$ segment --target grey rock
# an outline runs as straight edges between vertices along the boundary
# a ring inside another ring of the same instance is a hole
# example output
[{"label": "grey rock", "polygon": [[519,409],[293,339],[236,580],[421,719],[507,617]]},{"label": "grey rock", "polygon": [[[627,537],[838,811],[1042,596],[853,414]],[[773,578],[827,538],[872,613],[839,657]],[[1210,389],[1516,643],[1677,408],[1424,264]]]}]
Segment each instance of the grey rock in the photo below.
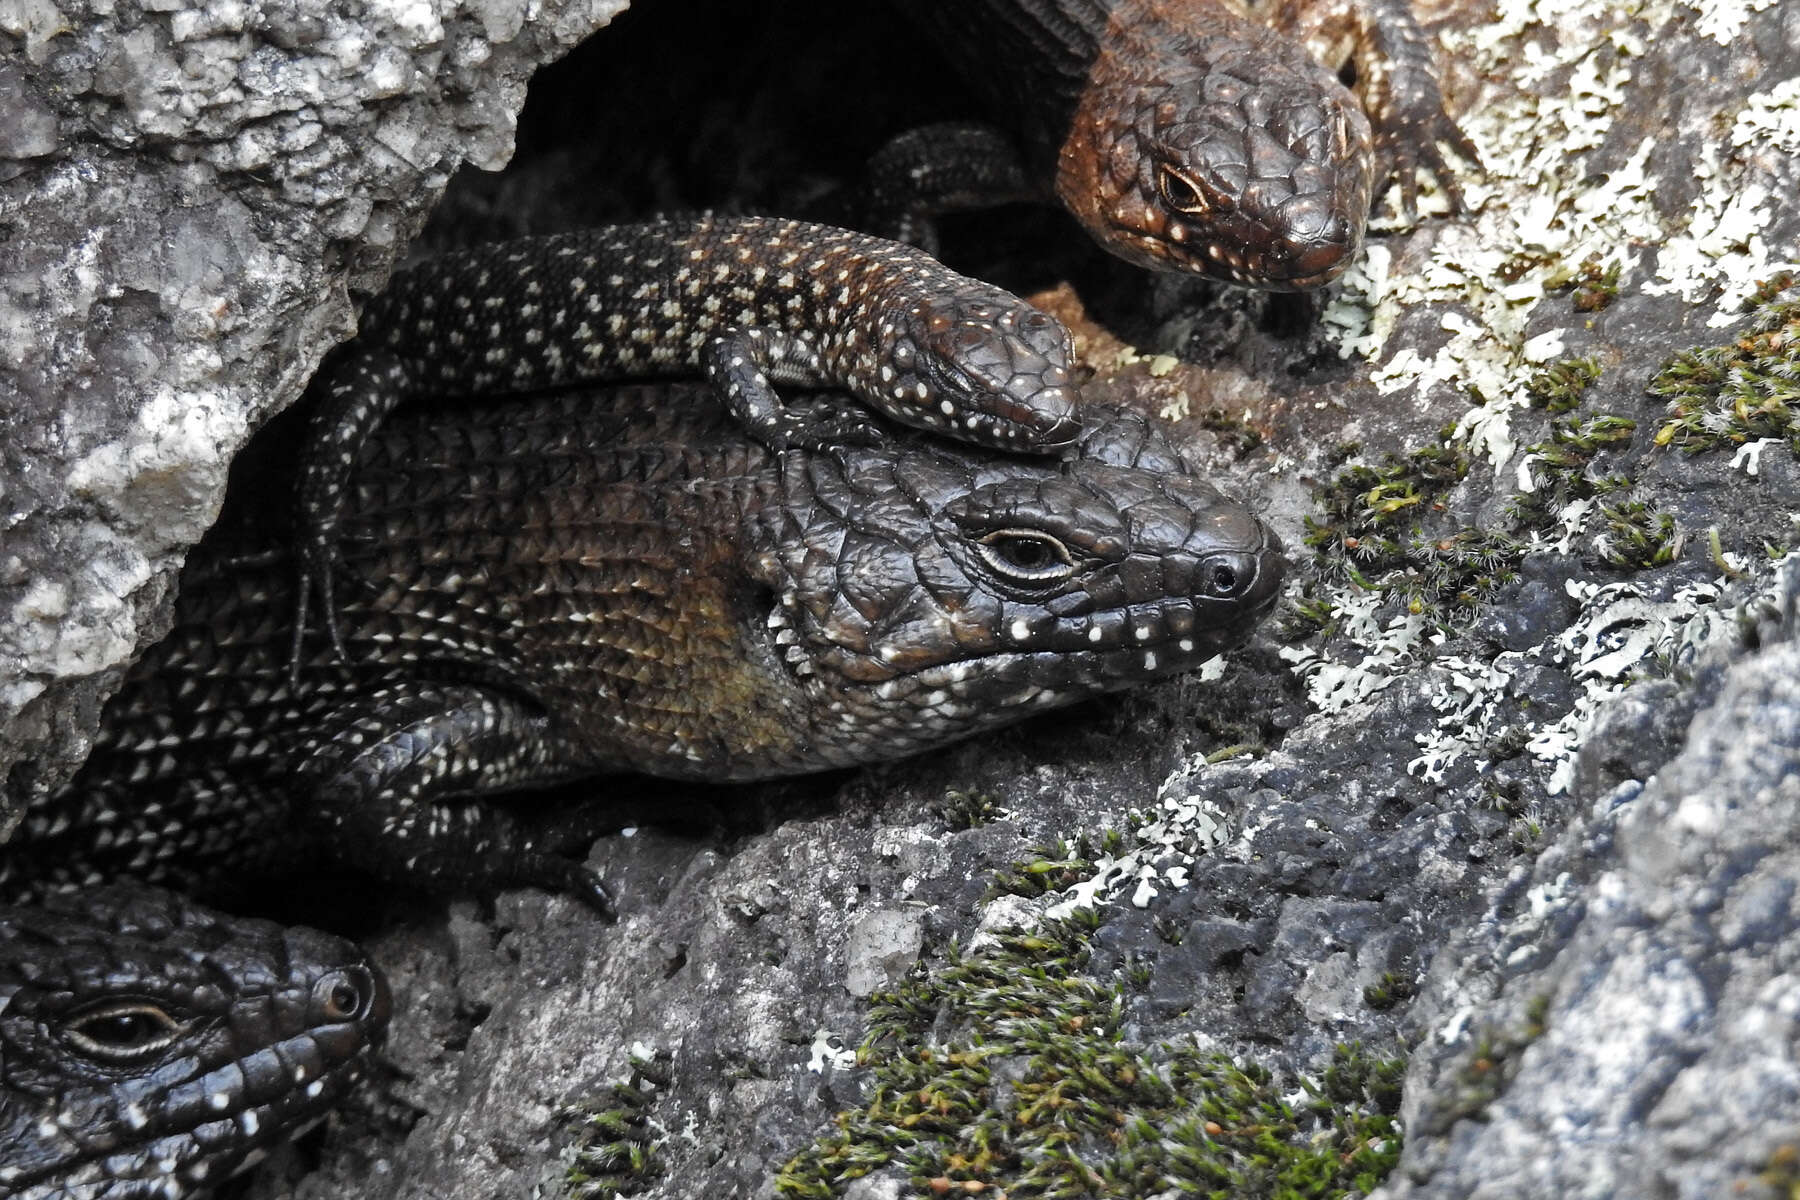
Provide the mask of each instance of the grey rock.
[{"label": "grey rock", "polygon": [[[1516,917],[1496,913],[1447,947],[1415,1014],[1422,1024],[1470,1029],[1460,1039],[1427,1038],[1414,1060],[1415,1085],[1405,1104],[1409,1138],[1400,1173],[1381,1194],[1397,1198],[1719,1196],[1741,1193],[1790,1154],[1800,1105],[1800,975],[1800,918],[1793,906],[1800,856],[1800,648],[1791,640],[1738,662],[1709,688],[1705,706],[1688,727],[1686,746],[1642,788],[1602,799],[1542,857],[1526,886],[1533,903]],[[1484,1039],[1495,1079],[1474,1092],[1456,1084],[1481,1070],[1470,1065]],[[1521,949],[1530,955],[1526,969],[1513,969]]]},{"label": "grey rock", "polygon": [[903,1194],[901,1181],[893,1178],[879,1177],[866,1177],[849,1183],[844,1192],[844,1200],[899,1200]]},{"label": "grey rock", "polygon": [[185,551],[216,517],[229,460],[258,423],[297,397],[322,353],[352,329],[351,294],[379,287],[455,169],[464,161],[492,169],[506,161],[529,73],[620,11],[624,0],[574,0],[527,10],[522,5],[149,3],[60,5],[44,0],[9,0],[0,10],[0,290],[0,777],[7,780],[0,832],[9,829],[23,796],[56,783],[78,764],[119,668],[166,622],[169,585]]},{"label": "grey rock", "polygon": [[891,988],[917,960],[923,941],[923,919],[920,913],[901,910],[884,910],[861,915],[850,924],[846,941],[846,988],[853,997],[866,998],[877,991]]}]

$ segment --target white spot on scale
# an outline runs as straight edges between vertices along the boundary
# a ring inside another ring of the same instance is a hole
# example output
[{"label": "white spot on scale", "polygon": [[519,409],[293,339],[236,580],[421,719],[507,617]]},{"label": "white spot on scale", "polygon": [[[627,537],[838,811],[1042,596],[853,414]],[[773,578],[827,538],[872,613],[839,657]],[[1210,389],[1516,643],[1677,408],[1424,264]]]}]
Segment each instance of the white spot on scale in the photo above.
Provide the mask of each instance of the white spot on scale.
[{"label": "white spot on scale", "polygon": [[1009,635],[1016,641],[1026,640],[1030,635],[1029,625],[1022,619],[1015,619],[1009,627]]}]

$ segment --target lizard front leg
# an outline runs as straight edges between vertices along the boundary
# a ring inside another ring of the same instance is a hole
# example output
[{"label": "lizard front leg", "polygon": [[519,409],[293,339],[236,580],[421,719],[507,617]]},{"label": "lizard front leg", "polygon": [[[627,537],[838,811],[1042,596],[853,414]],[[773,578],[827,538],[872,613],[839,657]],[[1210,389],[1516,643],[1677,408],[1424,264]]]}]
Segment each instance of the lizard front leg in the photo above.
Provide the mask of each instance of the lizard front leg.
[{"label": "lizard front leg", "polygon": [[1374,196],[1379,197],[1396,181],[1400,190],[1399,211],[1410,221],[1417,216],[1417,171],[1424,166],[1440,181],[1454,212],[1463,209],[1463,196],[1441,147],[1447,143],[1479,168],[1481,159],[1473,142],[1446,110],[1429,40],[1418,23],[1407,0],[1277,0],[1268,15],[1273,25],[1302,41],[1321,62],[1336,68],[1347,61],[1355,65],[1357,91],[1374,131],[1377,172]]},{"label": "lizard front leg", "polygon": [[377,877],[439,890],[476,886],[530,885],[572,894],[610,919],[613,905],[602,879],[582,864],[545,849],[561,837],[480,796],[484,793],[551,783],[578,773],[559,762],[546,715],[499,691],[470,685],[396,682],[363,696],[349,698],[306,739],[296,818],[317,828],[330,854]]}]

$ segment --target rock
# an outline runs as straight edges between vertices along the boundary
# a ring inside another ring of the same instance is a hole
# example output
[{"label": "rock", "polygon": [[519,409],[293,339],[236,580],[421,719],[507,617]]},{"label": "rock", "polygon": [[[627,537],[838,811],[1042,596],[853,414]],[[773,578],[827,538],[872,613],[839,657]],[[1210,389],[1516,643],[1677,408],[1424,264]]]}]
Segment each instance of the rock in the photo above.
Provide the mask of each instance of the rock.
[{"label": "rock", "polygon": [[[1415,1015],[1423,1035],[1405,1111],[1409,1139],[1400,1172],[1382,1194],[1397,1198],[1724,1196],[1790,1176],[1794,1151],[1794,1114],[1800,1110],[1800,989],[1800,917],[1793,904],[1800,866],[1800,646],[1791,640],[1739,661],[1708,686],[1681,752],[1640,789],[1605,797],[1565,831],[1531,875],[1524,912],[1497,911],[1451,942],[1439,959]],[[1448,1044],[1433,1033],[1453,1023],[1471,1034]],[[1596,738],[1634,737],[1630,723],[1604,728]],[[1455,1084],[1483,1074],[1495,1076],[1478,1089]]]},{"label": "rock", "polygon": [[571,0],[527,13],[517,5],[239,3],[62,5],[25,0],[0,7],[0,242],[0,606],[0,835],[9,829],[25,796],[60,781],[77,765],[120,668],[166,623],[169,586],[185,551],[215,519],[230,459],[256,425],[297,397],[323,352],[352,330],[351,295],[378,289],[456,168],[465,161],[493,170],[507,159],[528,75],[621,10],[624,0]]},{"label": "rock", "polygon": [[917,960],[922,943],[923,925],[921,914],[902,910],[889,910],[862,914],[849,928],[846,947],[847,963],[845,986],[852,996],[866,999],[877,991],[891,989]]}]

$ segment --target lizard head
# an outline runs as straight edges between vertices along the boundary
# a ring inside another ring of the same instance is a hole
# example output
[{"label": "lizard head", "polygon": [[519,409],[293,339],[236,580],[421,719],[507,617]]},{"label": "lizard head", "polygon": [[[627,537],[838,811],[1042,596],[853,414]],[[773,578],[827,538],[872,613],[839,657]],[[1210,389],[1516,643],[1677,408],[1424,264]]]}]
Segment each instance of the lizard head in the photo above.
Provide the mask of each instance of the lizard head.
[{"label": "lizard head", "polygon": [[1052,455],[1071,451],[1080,435],[1079,396],[1071,378],[1074,359],[1071,335],[1060,321],[1003,291],[963,279],[958,286],[916,303],[903,320],[882,325],[879,377],[865,385],[887,400],[885,411],[908,424],[953,435],[958,439],[1018,452]]},{"label": "lizard head", "polygon": [[1057,192],[1107,250],[1150,269],[1191,273],[1266,290],[1294,291],[1323,286],[1343,272],[1360,249],[1370,203],[1374,160],[1369,123],[1355,97],[1326,69],[1265,27],[1221,14],[1233,26],[1180,37],[1139,38],[1099,56],[1059,157]]},{"label": "lizard head", "polygon": [[767,621],[775,644],[800,686],[814,691],[813,711],[833,713],[837,728],[819,731],[814,748],[848,762],[896,756],[1052,707],[1194,668],[1245,640],[1275,603],[1285,568],[1280,541],[1245,505],[1226,498],[1176,455],[1142,416],[1102,408],[1094,413],[1077,458],[1065,463],[986,457],[921,440],[815,458],[806,483],[813,497],[807,526],[763,531],[784,543],[765,558],[778,599]]},{"label": "lizard head", "polygon": [[[0,909],[0,1033],[11,1100],[0,1108],[0,1139],[10,1150],[0,1169],[0,1191],[68,1195],[152,1194],[176,1199],[209,1193],[229,1175],[324,1117],[363,1071],[390,1018],[391,1004],[385,982],[353,945],[317,931],[225,916],[145,885],[111,885],[29,907]],[[31,963],[22,977],[9,977],[8,962]],[[5,954],[6,942],[17,942],[20,953]]]}]

